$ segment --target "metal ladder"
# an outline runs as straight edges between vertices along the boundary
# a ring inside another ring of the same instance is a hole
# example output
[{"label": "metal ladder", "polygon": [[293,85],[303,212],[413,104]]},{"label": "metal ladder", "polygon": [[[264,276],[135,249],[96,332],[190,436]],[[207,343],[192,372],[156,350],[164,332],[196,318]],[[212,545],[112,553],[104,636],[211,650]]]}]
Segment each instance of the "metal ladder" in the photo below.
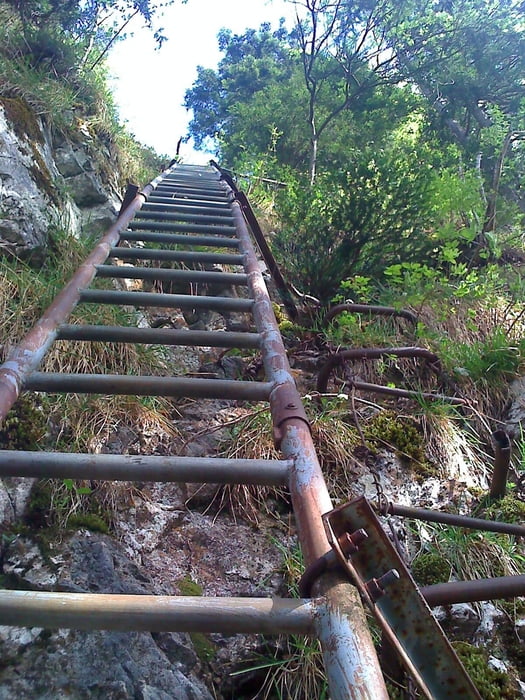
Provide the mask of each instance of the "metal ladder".
[{"label": "metal ladder", "polygon": [[[333,509],[315,452],[307,419],[287,361],[286,354],[242,209],[233,192],[216,167],[174,164],[134,197],[128,197],[118,218],[34,327],[0,367],[0,421],[4,418],[21,391],[143,395],[270,402],[275,442],[283,454],[282,460],[201,458],[0,451],[0,476],[235,484],[288,485],[306,567],[314,567],[334,546],[325,516]],[[60,628],[223,633],[308,634],[320,639],[332,700],[388,697],[359,593],[342,569],[335,567],[319,573],[312,585],[312,597],[301,599],[218,598],[87,594],[0,590],[0,624]],[[37,371],[54,340],[120,342],[246,348],[260,348],[267,380],[261,382],[180,377],[133,376],[100,374],[57,374]],[[150,328],[68,325],[67,318],[78,303],[87,303],[251,313],[257,332],[201,331]],[[248,295],[239,299],[223,296],[89,289],[94,277],[246,286]],[[434,679],[435,689],[422,686],[427,697],[478,697],[460,665],[452,664],[455,681]],[[213,264],[243,267],[242,273],[140,266],[142,261],[185,263],[190,266]],[[134,266],[109,264],[107,260],[133,262]],[[118,244],[125,241],[142,247],[123,247]],[[339,545],[345,537],[337,534]]]}]

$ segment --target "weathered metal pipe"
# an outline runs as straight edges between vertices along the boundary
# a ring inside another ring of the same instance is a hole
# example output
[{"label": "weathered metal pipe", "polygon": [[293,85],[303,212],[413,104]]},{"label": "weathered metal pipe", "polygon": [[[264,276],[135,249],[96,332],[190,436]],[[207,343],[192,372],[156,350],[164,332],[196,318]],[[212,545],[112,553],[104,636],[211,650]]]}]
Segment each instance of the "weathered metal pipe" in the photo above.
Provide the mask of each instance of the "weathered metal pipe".
[{"label": "weathered metal pipe", "polygon": [[496,500],[504,497],[507,489],[507,481],[511,457],[511,442],[508,434],[503,430],[497,430],[492,435],[495,447],[495,455],[494,466],[489,493],[490,498]]},{"label": "weathered metal pipe", "polygon": [[38,367],[55,339],[58,326],[65,322],[80,299],[80,289],[89,285],[95,276],[97,265],[105,261],[112,247],[118,242],[120,234],[129,224],[149,193],[153,191],[165,174],[162,174],[148,185],[138,194],[101,239],[92,252],[78,269],[69,282],[55,298],[39,320],[12,351],[0,368],[0,422],[5,418],[9,410],[17,398],[28,375]]},{"label": "weathered metal pipe", "polygon": [[114,257],[123,260],[155,260],[198,263],[236,265],[243,265],[243,257],[239,255],[223,253],[164,250],[160,249],[131,248],[117,247],[110,250],[110,257]]},{"label": "weathered metal pipe", "polygon": [[233,285],[246,285],[247,281],[246,275],[242,273],[231,273],[216,271],[209,271],[159,268],[142,267],[127,265],[97,265],[97,276],[103,278],[115,278],[153,280],[168,281],[184,283],[218,284],[226,286]]},{"label": "weathered metal pipe", "polygon": [[58,329],[57,340],[118,342],[186,346],[220,347],[225,348],[259,348],[261,340],[259,334],[225,331],[196,331],[166,328],[144,328],[96,325],[82,325],[78,324],[68,325],[64,324]]},{"label": "weathered metal pipe", "polygon": [[418,399],[441,401],[452,405],[463,406],[466,404],[466,400],[456,397],[452,397],[441,394],[408,390],[383,386],[360,381],[350,380],[349,385],[354,387],[358,390],[373,393],[383,394],[396,397]]},{"label": "weathered metal pipe", "polygon": [[278,291],[289,316],[292,320],[296,319],[298,315],[298,311],[293,299],[289,288],[282,274],[270,248],[249,201],[246,195],[238,189],[230,174],[212,160],[211,163],[220,173],[233,192],[236,199],[239,203],[249,226]]},{"label": "weathered metal pipe", "polygon": [[429,606],[448,605],[452,604],[519,597],[525,595],[525,575],[499,577],[488,579],[481,579],[469,581],[459,581],[437,584],[423,587],[419,590],[425,598]]},{"label": "weathered metal pipe", "polygon": [[134,231],[144,230],[149,231],[170,231],[176,233],[202,233],[211,236],[215,234],[235,236],[235,230],[233,226],[221,225],[212,226],[200,224],[171,223],[159,221],[152,222],[148,221],[142,221],[134,219],[129,225],[130,229]]},{"label": "weathered metal pipe", "polygon": [[188,222],[209,225],[217,224],[222,225],[224,224],[228,225],[232,221],[230,211],[217,215],[210,215],[191,213],[185,213],[159,212],[147,210],[148,211],[142,211],[137,215],[135,220],[140,221],[152,221],[154,226],[156,221],[163,221]]},{"label": "weathered metal pipe", "polygon": [[[294,465],[290,472],[290,489],[301,546],[307,566],[327,552],[330,548],[321,518],[322,514],[330,510],[332,505],[314,448],[309,428],[305,422],[300,397],[295,386],[271,304],[250,239],[249,234],[239,202],[233,202],[232,207],[242,251],[246,257],[245,265],[254,302],[253,312],[258,332],[263,336],[263,359],[267,378],[274,386],[271,397],[272,416],[279,412],[280,448],[285,458],[293,460]],[[319,578],[315,591],[326,598],[326,613],[316,619],[316,631],[321,641],[332,700],[386,700],[388,696],[357,589],[328,573]]]},{"label": "weathered metal pipe", "polygon": [[393,356],[403,358],[422,358],[426,360],[433,372],[439,375],[439,359],[437,355],[423,348],[415,347],[403,347],[401,348],[354,348],[331,354],[319,372],[317,384],[317,391],[322,394],[326,392],[329,378],[333,370],[347,361],[363,360],[370,360]]},{"label": "weathered metal pipe", "polygon": [[442,523],[448,525],[471,529],[501,533],[517,536],[525,537],[525,526],[514,523],[506,523],[493,521],[437,511],[406,506],[398,504],[388,503],[387,514],[396,515],[431,522]]},{"label": "weathered metal pipe", "polygon": [[239,244],[237,239],[218,236],[195,235],[152,233],[146,231],[142,232],[135,232],[127,231],[121,234],[120,240],[133,242],[135,241],[157,243],[164,243],[182,245],[192,245],[234,248],[238,248]]},{"label": "weathered metal pipe", "polygon": [[284,460],[255,460],[137,455],[90,454],[32,452],[0,450],[0,477],[66,478],[95,480],[146,481],[194,483],[237,484],[249,484],[281,486],[287,484],[291,462]]},{"label": "weathered metal pipe", "polygon": [[35,371],[24,381],[24,389],[54,393],[81,393],[152,396],[207,398],[261,401],[268,400],[272,387],[272,383],[229,380],[177,377],[110,375],[45,373]]},{"label": "weathered metal pipe", "polygon": [[247,299],[198,295],[185,295],[161,294],[146,292],[128,292],[112,290],[85,289],[80,291],[80,301],[84,303],[111,304],[119,304],[140,307],[152,306],[157,307],[178,309],[203,309],[216,310],[222,312],[250,312],[253,305],[253,300]]},{"label": "weathered metal pipe", "polygon": [[398,310],[393,307],[389,307],[374,305],[350,303],[333,306],[323,319],[323,325],[327,325],[331,321],[338,315],[345,311],[352,313],[366,313],[372,315],[395,316],[404,318],[415,324],[417,323],[417,315],[408,310],[402,309]]},{"label": "weathered metal pipe", "polygon": [[119,630],[124,631],[228,633],[297,634],[312,634],[314,627],[314,619],[320,606],[319,602],[304,600],[252,598],[216,598],[110,594],[57,593],[11,590],[1,590],[0,595],[0,625],[10,625],[51,628],[70,628],[88,630]]}]

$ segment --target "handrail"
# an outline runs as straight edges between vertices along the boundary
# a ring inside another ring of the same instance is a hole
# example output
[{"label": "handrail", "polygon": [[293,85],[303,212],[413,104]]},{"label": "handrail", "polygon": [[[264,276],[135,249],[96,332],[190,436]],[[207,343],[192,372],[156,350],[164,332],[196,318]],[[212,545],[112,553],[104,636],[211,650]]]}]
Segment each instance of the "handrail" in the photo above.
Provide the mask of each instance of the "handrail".
[{"label": "handrail", "polygon": [[287,311],[291,319],[294,320],[298,317],[298,310],[293,300],[288,286],[282,274],[257,220],[247,196],[243,192],[238,189],[236,184],[229,172],[224,169],[213,160],[209,163],[220,172],[221,177],[230,187],[233,191],[235,199],[239,202],[240,206],[253,234],[257,244]]}]

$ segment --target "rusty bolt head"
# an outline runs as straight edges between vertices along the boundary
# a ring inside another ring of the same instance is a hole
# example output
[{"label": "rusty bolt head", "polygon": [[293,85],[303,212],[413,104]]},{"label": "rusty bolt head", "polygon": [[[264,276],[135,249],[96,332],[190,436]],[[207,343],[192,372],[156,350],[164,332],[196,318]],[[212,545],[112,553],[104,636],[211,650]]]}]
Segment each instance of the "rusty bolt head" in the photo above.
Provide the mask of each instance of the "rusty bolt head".
[{"label": "rusty bolt head", "polygon": [[382,576],[378,578],[373,578],[364,584],[371,599],[375,602],[381,598],[385,593],[385,589],[399,579],[400,575],[396,569],[391,569]]},{"label": "rusty bolt head", "polygon": [[346,532],[341,534],[338,538],[339,545],[344,555],[348,557],[357,552],[360,544],[368,538],[368,535],[365,530],[361,528],[351,534]]}]

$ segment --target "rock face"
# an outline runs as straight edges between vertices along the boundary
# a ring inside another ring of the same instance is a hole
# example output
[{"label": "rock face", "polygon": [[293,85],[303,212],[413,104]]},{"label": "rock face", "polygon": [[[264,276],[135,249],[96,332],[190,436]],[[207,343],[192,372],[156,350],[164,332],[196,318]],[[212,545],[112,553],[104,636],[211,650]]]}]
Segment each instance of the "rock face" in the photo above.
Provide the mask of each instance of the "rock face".
[{"label": "rock face", "polygon": [[51,135],[40,121],[20,98],[0,98],[0,252],[36,261],[43,258],[50,227],[66,228],[78,235],[84,230],[92,234],[101,234],[114,219],[119,205],[117,198],[109,193],[89,151],[95,144],[75,145],[61,136]]},{"label": "rock face", "polygon": [[[4,663],[0,675],[0,700],[9,700],[16,697],[49,700],[60,698],[113,700],[211,700],[211,695],[195,675],[199,668],[199,660],[187,635],[166,633],[156,634],[144,633],[25,629],[0,627],[0,649]],[[60,555],[43,557],[35,543],[28,539],[14,539],[4,554],[4,574],[20,586],[31,589],[105,593],[148,594],[153,586],[148,576],[123,553],[119,545],[106,536],[81,531],[60,546]]]}]

